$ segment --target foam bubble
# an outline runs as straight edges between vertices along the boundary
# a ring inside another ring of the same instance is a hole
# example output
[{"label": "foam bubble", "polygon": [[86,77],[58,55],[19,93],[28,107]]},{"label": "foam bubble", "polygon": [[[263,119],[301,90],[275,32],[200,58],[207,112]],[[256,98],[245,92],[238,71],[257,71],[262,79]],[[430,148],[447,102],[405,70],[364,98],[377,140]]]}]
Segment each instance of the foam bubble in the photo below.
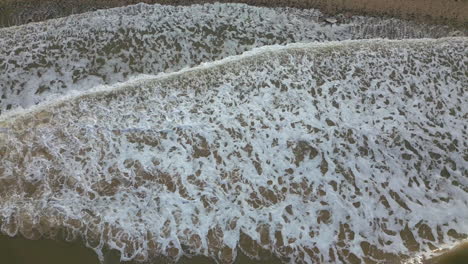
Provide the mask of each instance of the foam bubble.
[{"label": "foam bubble", "polygon": [[236,4],[209,4],[184,7],[139,4],[138,5],[99,11],[15,27],[0,29],[0,113],[20,107],[26,108],[59,95],[63,95],[75,90],[85,90],[97,85],[110,84],[128,80],[132,76],[140,74],[155,74],[174,71],[238,54],[259,46],[300,42],[323,41],[380,37],[391,38],[411,38],[447,36],[450,32],[449,28],[416,24],[394,19],[384,19],[357,17],[349,18],[338,16],[341,23],[333,26],[321,21],[323,14],[316,10],[303,10],[287,8],[272,9]]},{"label": "foam bubble", "polygon": [[18,232],[32,238],[42,234],[53,237],[59,230],[66,230],[69,239],[81,237],[100,254],[105,247],[120,250],[123,260],[142,260],[161,255],[176,259],[183,255],[205,255],[223,263],[231,263],[240,249],[250,257],[260,257],[269,252],[292,263],[375,261],[395,261],[463,239],[468,231],[466,207],[468,203],[466,172],[466,92],[467,38],[390,41],[384,40],[350,41],[263,48],[241,56],[179,72],[140,80],[99,91],[86,93],[2,117],[0,139],[0,220],[2,233],[12,235]]}]

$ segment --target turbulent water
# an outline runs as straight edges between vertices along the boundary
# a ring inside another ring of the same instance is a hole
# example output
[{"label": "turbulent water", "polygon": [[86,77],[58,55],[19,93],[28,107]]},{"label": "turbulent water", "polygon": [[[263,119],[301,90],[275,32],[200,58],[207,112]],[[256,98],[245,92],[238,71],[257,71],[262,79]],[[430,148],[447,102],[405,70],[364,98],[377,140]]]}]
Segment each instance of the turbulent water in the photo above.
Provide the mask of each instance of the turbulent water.
[{"label": "turbulent water", "polygon": [[141,4],[134,6],[105,10],[16,27],[0,29],[0,113],[19,107],[25,108],[51,98],[57,94],[65,94],[72,90],[84,90],[100,84],[111,84],[127,80],[132,76],[139,74],[156,74],[161,72],[174,71],[237,54],[260,46],[298,42],[323,41],[370,38],[380,37],[387,38],[416,38],[429,37],[434,38],[463,33],[451,31],[449,27],[421,25],[415,23],[393,19],[337,16],[338,24],[332,25],[324,21],[325,16],[316,10],[303,10],[287,8],[261,8],[238,4],[197,5],[186,7],[181,7]]},{"label": "turbulent water", "polygon": [[184,255],[206,255],[222,263],[231,263],[239,251],[255,259],[270,253],[289,263],[325,263],[394,262],[460,241],[468,233],[467,144],[468,38],[445,38],[414,40],[369,40],[300,44],[266,47],[245,54],[181,71],[100,88],[21,111],[11,112],[0,117],[0,209],[1,232],[11,235],[19,233],[31,239],[42,235],[53,237],[65,229],[69,239],[80,237],[102,257],[102,248],[119,249],[123,259],[142,260],[162,255],[174,260]]}]

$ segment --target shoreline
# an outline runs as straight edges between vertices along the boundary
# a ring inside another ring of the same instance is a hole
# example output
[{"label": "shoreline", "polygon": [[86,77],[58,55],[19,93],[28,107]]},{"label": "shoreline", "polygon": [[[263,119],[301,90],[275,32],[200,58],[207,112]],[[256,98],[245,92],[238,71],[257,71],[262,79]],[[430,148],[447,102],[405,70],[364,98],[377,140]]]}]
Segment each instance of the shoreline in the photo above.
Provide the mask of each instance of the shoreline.
[{"label": "shoreline", "polygon": [[[36,240],[30,240],[18,235],[14,237],[10,237],[6,235],[0,234],[0,252],[3,261],[7,261],[7,263],[24,264],[36,263],[37,264],[60,264],[64,263],[73,264],[79,264],[83,263],[92,264],[101,264],[97,254],[91,249],[86,247],[84,242],[80,240],[69,242],[63,240],[57,239],[40,238]],[[163,264],[174,263],[169,260],[162,257],[160,258],[148,260],[144,262],[132,261],[120,261],[120,253],[115,250],[106,250],[103,264],[151,264],[158,263]],[[233,264],[282,264],[281,260],[273,256],[265,256],[265,260],[252,260],[244,254],[239,248],[237,251],[237,257]],[[183,256],[175,263],[182,264],[215,264],[216,262],[210,258],[205,256],[195,256],[189,257]],[[24,252],[28,252],[27,256]]]},{"label": "shoreline", "polygon": [[450,249],[441,251],[438,255],[428,260],[423,261],[424,264],[462,264],[467,262],[465,262],[468,258],[468,240],[464,240],[466,241],[462,241]]},{"label": "shoreline", "polygon": [[96,0],[80,0],[76,1],[70,0],[3,0],[0,4],[0,28],[8,26],[25,24],[31,22],[37,22],[100,9],[118,7],[135,4],[141,2],[150,4],[183,5],[210,3],[242,3],[255,6],[276,7],[313,8],[331,16],[341,13],[348,15],[359,15],[392,17],[430,24],[443,24],[462,29],[468,27],[468,0],[416,0],[412,1],[398,0],[391,1],[383,0],[351,0],[347,1],[311,0],[209,0]]},{"label": "shoreline", "polygon": [[[3,260],[9,261],[9,263],[22,264],[34,263],[39,264],[59,264],[63,263],[76,264],[83,263],[83,259],[89,264],[101,264],[97,255],[92,249],[85,247],[83,241],[76,241],[68,242],[61,240],[55,240],[43,238],[36,240],[30,240],[20,236],[10,237],[6,235],[0,234],[0,252]],[[421,264],[463,264],[468,257],[468,241],[462,241],[451,249],[441,250],[440,254],[429,259],[423,259]],[[132,261],[120,261],[120,254],[116,250],[106,251],[105,259],[103,264],[142,264],[165,263],[173,263],[168,260],[163,258],[150,260],[144,262]],[[282,264],[281,260],[273,256],[268,256],[263,260],[253,260],[248,257],[239,249],[234,264]],[[180,264],[204,264],[217,263],[213,260],[205,256],[198,256],[188,257],[182,256],[177,263]],[[28,252],[27,256],[22,253]]]}]

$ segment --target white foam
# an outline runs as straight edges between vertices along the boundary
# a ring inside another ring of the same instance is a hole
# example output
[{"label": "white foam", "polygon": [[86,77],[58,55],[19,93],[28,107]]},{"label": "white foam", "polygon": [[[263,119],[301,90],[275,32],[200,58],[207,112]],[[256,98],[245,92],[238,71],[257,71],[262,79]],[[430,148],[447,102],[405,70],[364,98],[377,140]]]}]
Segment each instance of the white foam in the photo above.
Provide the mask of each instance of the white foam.
[{"label": "white foam", "polygon": [[[56,94],[65,94],[73,90],[84,90],[99,85],[125,81],[132,76],[140,74],[157,74],[161,72],[175,71],[203,63],[238,54],[259,46],[297,42],[326,41],[382,37],[387,38],[415,38],[448,36],[450,32],[449,28],[420,25],[394,19],[383,19],[356,17],[347,19],[340,17],[341,24],[332,26],[320,21],[322,14],[316,10],[303,10],[288,8],[269,9],[238,4],[210,4],[181,7],[138,4],[138,5],[97,11],[39,23],[0,29],[0,80],[0,111],[3,113],[18,107],[28,107],[48,99]],[[396,33],[393,28],[399,29]]]},{"label": "white foam", "polygon": [[[463,153],[467,149],[464,117],[467,113],[466,74],[468,38],[449,38],[437,40],[371,40],[265,47],[237,56],[177,72],[143,77],[124,84],[104,86],[2,117],[0,127],[9,130],[0,136],[0,182],[0,218],[2,233],[15,234],[17,229],[28,237],[35,231],[49,234],[54,227],[74,230],[71,236],[82,236],[99,254],[104,246],[121,250],[124,260],[162,254],[176,259],[183,255],[201,254],[230,263],[244,234],[278,257],[288,256],[291,262],[349,262],[351,252],[357,258],[375,258],[374,253],[364,252],[363,242],[376,246],[385,253],[410,255],[457,241],[453,234],[468,232],[466,207],[468,203],[466,172],[467,168]],[[258,250],[241,247],[247,255],[255,255]],[[416,243],[406,236],[407,226]],[[328,253],[334,251],[335,261]]]}]

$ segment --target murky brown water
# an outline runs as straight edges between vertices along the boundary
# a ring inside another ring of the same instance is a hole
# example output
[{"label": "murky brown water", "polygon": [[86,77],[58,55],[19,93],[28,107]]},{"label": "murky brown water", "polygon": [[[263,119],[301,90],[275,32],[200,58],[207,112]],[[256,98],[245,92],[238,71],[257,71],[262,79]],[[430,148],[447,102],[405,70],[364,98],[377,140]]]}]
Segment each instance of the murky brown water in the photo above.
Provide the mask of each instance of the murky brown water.
[{"label": "murky brown water", "polygon": [[[16,237],[0,236],[0,249],[1,263],[16,264],[61,264],[65,263],[70,264],[100,264],[98,257],[94,251],[86,247],[80,242],[66,242],[47,239],[31,240],[20,237]],[[269,256],[264,256],[264,260],[259,261],[251,260],[240,252],[235,263],[240,264],[278,264],[282,262]],[[107,251],[104,264],[137,264],[142,262],[120,262],[120,254],[116,251]],[[207,257],[200,256],[196,256],[191,258],[182,258],[176,263],[181,264],[203,264],[216,263]],[[162,259],[157,259],[146,263],[171,263],[170,261]]]},{"label": "murky brown water", "polygon": [[468,242],[466,242],[462,244],[455,247],[451,250],[432,259],[427,261],[426,264],[464,264],[468,263]]},{"label": "murky brown water", "polygon": [[17,237],[13,238],[5,236],[0,236],[0,249],[1,263],[16,264],[63,264],[61,263],[78,264],[86,263],[89,264],[99,264],[96,254],[91,250],[78,243],[71,243],[59,242],[51,240],[29,240]]},{"label": "murky brown water", "polygon": [[[91,249],[87,248],[80,242],[67,242],[50,240],[46,239],[32,240],[25,239],[21,237],[14,237],[0,236],[0,256],[2,256],[2,263],[17,264],[61,264],[65,263],[72,264],[100,264],[97,256]],[[444,253],[432,259],[422,262],[425,264],[466,264],[468,260],[468,242],[457,246],[450,251]],[[258,261],[252,260],[240,253],[235,263],[240,264],[278,264],[282,261],[267,256],[264,261]],[[214,263],[211,259],[201,256],[197,256],[192,258],[182,258],[176,263],[181,264],[203,264]],[[120,262],[120,255],[115,251],[111,251],[106,253],[106,259],[104,264],[136,264],[139,262]],[[148,263],[167,263],[168,261],[159,259]]]}]

